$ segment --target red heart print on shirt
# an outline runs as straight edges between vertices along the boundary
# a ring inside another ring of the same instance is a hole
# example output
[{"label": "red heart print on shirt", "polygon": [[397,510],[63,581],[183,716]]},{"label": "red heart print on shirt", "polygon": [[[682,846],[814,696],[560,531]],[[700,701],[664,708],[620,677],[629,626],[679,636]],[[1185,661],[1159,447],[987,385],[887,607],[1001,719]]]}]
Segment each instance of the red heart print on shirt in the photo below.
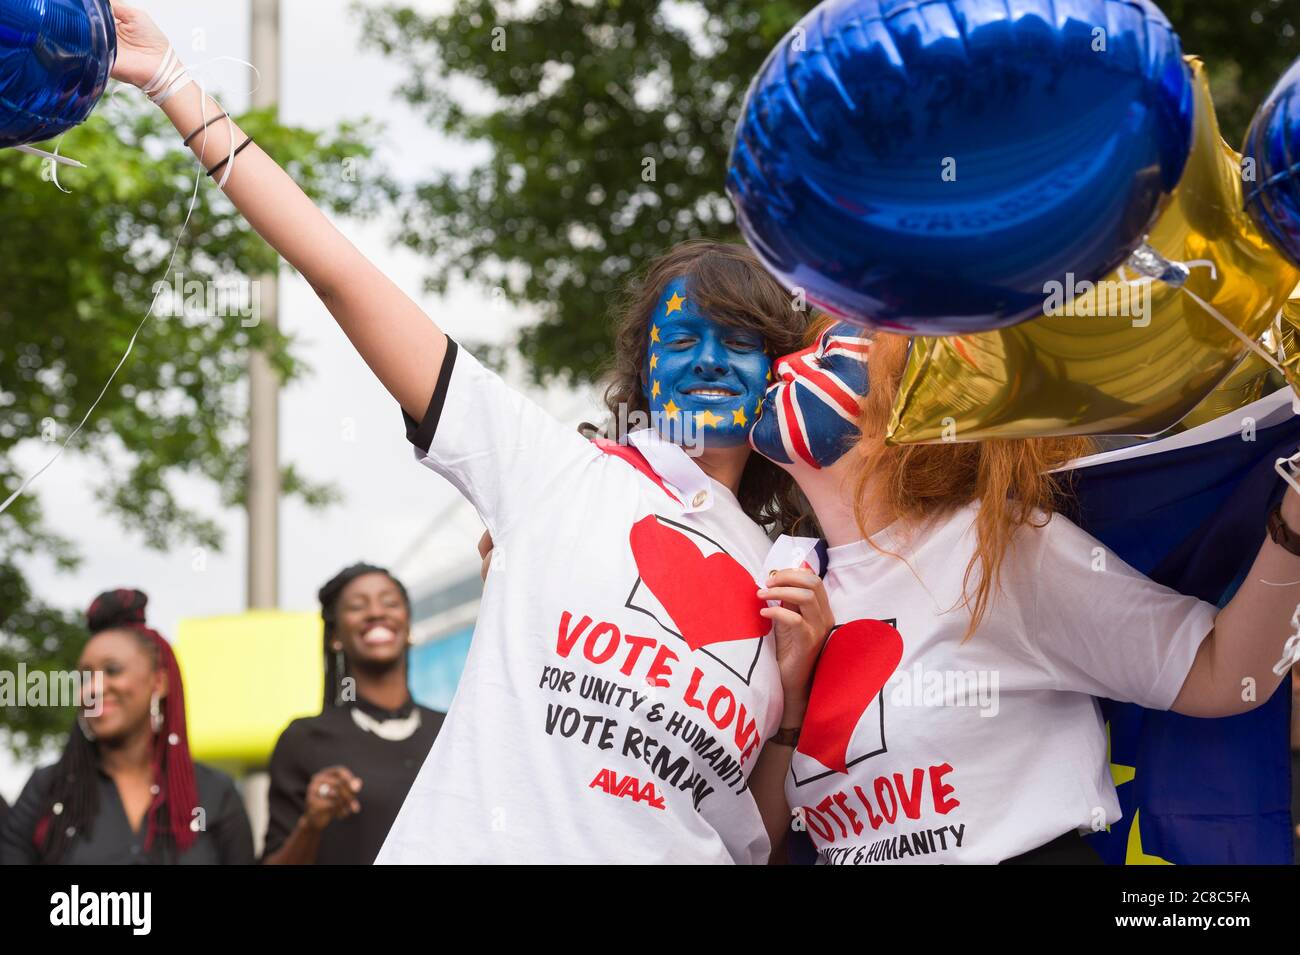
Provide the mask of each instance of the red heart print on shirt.
[{"label": "red heart print on shirt", "polygon": [[847,754],[850,741],[863,715],[895,671],[902,657],[903,645],[901,635],[892,625],[879,620],[866,619],[852,621],[837,627],[830,636],[818,662],[797,750],[835,772],[847,773]]},{"label": "red heart print on shirt", "polygon": [[697,545],[684,534],[664,525],[652,514],[633,524],[629,538],[639,575],[678,627],[683,638],[693,650],[713,644],[763,637],[772,625],[759,612],[765,605],[756,595],[758,587],[750,573],[729,554],[718,552],[705,557]]}]

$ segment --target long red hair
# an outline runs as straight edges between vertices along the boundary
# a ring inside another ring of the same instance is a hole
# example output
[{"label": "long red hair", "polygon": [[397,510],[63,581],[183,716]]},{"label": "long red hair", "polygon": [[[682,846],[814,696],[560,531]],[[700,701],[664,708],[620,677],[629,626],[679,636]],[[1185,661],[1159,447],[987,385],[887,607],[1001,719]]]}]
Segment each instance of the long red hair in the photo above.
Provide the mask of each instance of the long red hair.
[{"label": "long red hair", "polygon": [[881,333],[874,336],[870,359],[870,386],[859,420],[862,437],[855,451],[862,460],[855,487],[855,511],[859,527],[864,529],[870,495],[885,495],[885,503],[910,530],[974,502],[980,504],[975,523],[978,544],[963,577],[963,602],[972,615],[966,636],[973,634],[1000,588],[1002,564],[1016,534],[1024,527],[1043,526],[1070,491],[1060,477],[1049,473],[1053,468],[1097,450],[1091,439],[1080,437],[1046,438],[890,446],[883,441],[908,355],[908,338]]}]

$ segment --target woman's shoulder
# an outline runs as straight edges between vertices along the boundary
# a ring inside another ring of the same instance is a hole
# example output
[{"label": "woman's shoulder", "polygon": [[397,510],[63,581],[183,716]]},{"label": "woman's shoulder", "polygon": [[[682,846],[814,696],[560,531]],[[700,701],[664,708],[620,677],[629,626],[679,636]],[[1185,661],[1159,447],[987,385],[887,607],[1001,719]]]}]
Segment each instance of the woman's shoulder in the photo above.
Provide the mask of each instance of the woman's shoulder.
[{"label": "woman's shoulder", "polygon": [[[1015,522],[1015,532],[1011,539],[1011,544],[1024,548],[1035,548],[1068,546],[1082,540],[1093,540],[1070,516],[1060,510],[1048,510],[1036,506],[1026,514],[1020,514],[1013,510],[1008,513]],[[974,533],[982,506],[979,501],[973,501],[957,509],[949,515],[948,520],[953,524]]]},{"label": "woman's shoulder", "polygon": [[32,773],[25,787],[24,792],[30,790],[38,793],[47,791],[52,787],[58,772],[59,764],[55,762],[36,768]]},{"label": "woman's shoulder", "polygon": [[1032,606],[1037,606],[1044,601],[1060,601],[1082,590],[1095,593],[1111,578],[1097,576],[1096,571],[1119,566],[1122,562],[1103,544],[1081,527],[1066,512],[1035,511],[1030,520],[1017,527],[1008,545],[1005,577],[1029,585],[1033,595]]},{"label": "woman's shoulder", "polygon": [[1083,543],[1096,544],[1096,540],[1069,516],[1061,511],[1046,512],[1042,510],[1036,510],[1030,523],[1031,528],[1043,548],[1054,548],[1073,547]]},{"label": "woman's shoulder", "polygon": [[49,798],[58,774],[58,762],[36,768],[25,784],[18,798],[10,809],[10,814],[15,817],[22,816],[34,821],[36,813],[40,812]]},{"label": "woman's shoulder", "polygon": [[237,786],[232,776],[221,770],[197,761],[193,763],[195,782],[200,797],[200,801],[206,803],[212,801],[210,797],[223,797],[228,793],[238,794]]},{"label": "woman's shoulder", "polygon": [[279,739],[281,743],[298,743],[322,734],[328,734],[344,713],[344,709],[337,707],[328,707],[316,714],[295,718],[282,731]]},{"label": "woman's shoulder", "polygon": [[440,727],[446,718],[446,713],[416,703],[416,708],[421,715],[422,725],[430,725],[436,727]]},{"label": "woman's shoulder", "polygon": [[302,765],[312,762],[321,746],[327,746],[338,737],[336,712],[331,708],[321,713],[292,720],[281,732],[274,745],[271,757],[271,769]]}]

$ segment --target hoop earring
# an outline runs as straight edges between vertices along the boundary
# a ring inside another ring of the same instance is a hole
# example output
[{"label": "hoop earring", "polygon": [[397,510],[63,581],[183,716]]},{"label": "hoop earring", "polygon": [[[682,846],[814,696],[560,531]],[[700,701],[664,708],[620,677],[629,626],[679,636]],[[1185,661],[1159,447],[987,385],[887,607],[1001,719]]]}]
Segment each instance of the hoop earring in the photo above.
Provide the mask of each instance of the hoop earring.
[{"label": "hoop earring", "polygon": [[86,739],[92,742],[96,740],[96,736],[85,719],[84,714],[78,712],[77,719],[77,723]]},{"label": "hoop earring", "polygon": [[161,711],[159,694],[156,692],[151,696],[150,709],[150,720],[152,731],[156,734],[160,731],[163,725],[164,718]]}]

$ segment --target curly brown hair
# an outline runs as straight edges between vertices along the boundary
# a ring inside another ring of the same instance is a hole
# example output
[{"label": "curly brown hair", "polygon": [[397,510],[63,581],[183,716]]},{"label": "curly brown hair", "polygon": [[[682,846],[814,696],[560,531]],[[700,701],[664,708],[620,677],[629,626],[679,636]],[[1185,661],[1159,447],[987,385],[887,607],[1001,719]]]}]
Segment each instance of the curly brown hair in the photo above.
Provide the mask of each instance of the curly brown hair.
[{"label": "curly brown hair", "polygon": [[[754,331],[763,336],[767,352],[773,359],[801,348],[807,326],[819,314],[798,308],[790,293],[765,269],[751,250],[744,245],[692,239],[678,244],[648,264],[642,272],[630,279],[614,312],[614,351],[606,371],[608,382],[604,400],[612,418],[605,434],[620,441],[619,424],[636,414],[649,415],[649,405],[644,394],[643,365],[649,342],[651,319],[669,281],[685,277],[696,306],[711,319],[727,326]],[[743,471],[737,499],[745,512],[755,523],[789,532],[801,514],[792,479],[775,464],[753,453]]]}]

